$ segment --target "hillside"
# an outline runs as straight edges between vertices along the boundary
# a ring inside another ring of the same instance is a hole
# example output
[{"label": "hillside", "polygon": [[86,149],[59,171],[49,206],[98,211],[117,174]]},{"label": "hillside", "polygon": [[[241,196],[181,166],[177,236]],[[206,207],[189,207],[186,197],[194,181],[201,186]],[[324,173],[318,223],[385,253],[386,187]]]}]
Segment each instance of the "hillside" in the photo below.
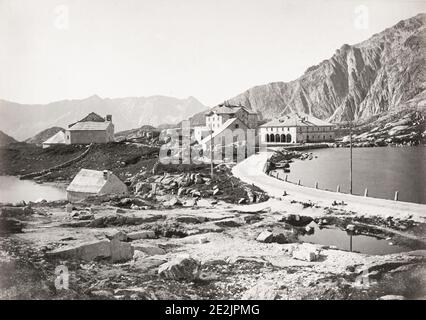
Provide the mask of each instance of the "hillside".
[{"label": "hillside", "polygon": [[17,141],[13,138],[10,136],[6,134],[2,131],[0,131],[0,147],[3,146],[5,146],[11,143],[16,143]]},{"label": "hillside", "polygon": [[270,118],[296,111],[308,113],[323,119],[329,119],[335,122],[350,120],[363,121],[373,116],[405,108],[424,110],[426,102],[421,95],[426,90],[426,31],[425,26],[426,14],[420,14],[410,19],[404,20],[363,42],[352,46],[345,44],[329,59],[308,68],[302,76],[292,82],[277,82],[254,87],[228,101],[234,104],[240,103],[259,112],[266,118]]},{"label": "hillside", "polygon": [[[145,138],[145,133],[151,133],[154,137],[158,137],[158,134],[159,136],[161,130],[154,127],[150,125],[144,125],[139,128],[132,129],[114,133],[116,141],[119,141],[127,139],[140,139]],[[145,140],[149,140],[151,139],[147,139]]]},{"label": "hillside", "polygon": [[60,131],[64,131],[66,130],[60,127],[51,127],[53,128],[49,128],[40,132],[34,136],[24,141],[27,143],[31,144],[40,145],[45,141]]},{"label": "hillside", "polygon": [[192,97],[185,99],[180,99],[162,96],[140,97],[117,98],[113,99],[107,98],[101,98],[95,95],[85,99],[79,100],[65,100],[51,103],[44,105],[30,105],[20,104],[3,100],[0,100],[0,128],[6,131],[21,140],[28,139],[44,129],[52,127],[61,127],[66,128],[69,124],[79,120],[91,112],[95,112],[103,116],[111,113],[116,132],[140,127],[146,124],[155,126],[161,123],[176,123],[206,108],[203,104],[196,99]]}]

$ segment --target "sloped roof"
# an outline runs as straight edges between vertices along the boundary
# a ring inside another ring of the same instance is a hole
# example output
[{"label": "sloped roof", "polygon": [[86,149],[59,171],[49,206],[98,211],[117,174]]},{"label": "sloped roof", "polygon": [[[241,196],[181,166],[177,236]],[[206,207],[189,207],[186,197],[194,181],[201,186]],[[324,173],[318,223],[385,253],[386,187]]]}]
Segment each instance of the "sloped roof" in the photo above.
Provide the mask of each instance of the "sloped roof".
[{"label": "sloped roof", "polygon": [[208,142],[212,137],[213,139],[220,134],[237,120],[241,123],[243,122],[237,118],[230,118],[232,119],[228,119],[224,124],[214,131],[212,135],[208,135],[208,136],[201,140],[201,144],[204,144]]},{"label": "sloped roof", "polygon": [[106,130],[110,124],[110,122],[97,122],[88,121],[84,122],[78,122],[73,125],[68,129],[69,131],[86,130],[90,130],[99,131]]},{"label": "sloped roof", "polygon": [[75,126],[76,124],[81,123],[89,122],[94,123],[101,123],[105,122],[108,123],[104,118],[97,114],[93,112],[92,112],[87,115],[87,116],[80,120],[69,125],[68,127],[71,128]]},{"label": "sloped roof", "polygon": [[205,114],[208,115],[212,113],[223,114],[234,114],[240,110],[245,110],[247,113],[252,114],[257,114],[256,112],[243,106],[227,105],[218,105],[207,111]]},{"label": "sloped roof", "polygon": [[[79,173],[75,177],[67,188],[67,191],[88,193],[92,193],[96,194],[100,192],[104,185],[106,184],[107,180],[104,179],[103,171],[92,170],[86,169],[81,169]],[[112,175],[111,171],[109,174]]]},{"label": "sloped roof", "polygon": [[299,113],[297,114],[290,114],[273,120],[267,123],[260,126],[261,127],[303,127],[330,126],[334,126],[333,124],[304,113]]},{"label": "sloped roof", "polygon": [[59,131],[54,135],[50,137],[50,138],[43,142],[43,144],[65,144],[66,142],[65,134],[63,131]]},{"label": "sloped roof", "polygon": [[91,112],[85,117],[79,121],[77,122],[104,122],[105,120],[104,118],[97,114],[93,112]]}]

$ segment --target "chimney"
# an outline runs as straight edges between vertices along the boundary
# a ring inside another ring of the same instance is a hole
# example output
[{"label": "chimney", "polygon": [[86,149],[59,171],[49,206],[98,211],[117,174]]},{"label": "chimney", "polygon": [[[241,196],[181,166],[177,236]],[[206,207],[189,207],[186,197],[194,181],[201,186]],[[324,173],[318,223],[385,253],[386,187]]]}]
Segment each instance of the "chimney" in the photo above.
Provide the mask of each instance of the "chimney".
[{"label": "chimney", "polygon": [[106,115],[105,119],[106,121],[111,122],[112,120],[112,115]]},{"label": "chimney", "polygon": [[104,180],[108,180],[109,176],[109,171],[108,170],[104,170],[103,173]]}]

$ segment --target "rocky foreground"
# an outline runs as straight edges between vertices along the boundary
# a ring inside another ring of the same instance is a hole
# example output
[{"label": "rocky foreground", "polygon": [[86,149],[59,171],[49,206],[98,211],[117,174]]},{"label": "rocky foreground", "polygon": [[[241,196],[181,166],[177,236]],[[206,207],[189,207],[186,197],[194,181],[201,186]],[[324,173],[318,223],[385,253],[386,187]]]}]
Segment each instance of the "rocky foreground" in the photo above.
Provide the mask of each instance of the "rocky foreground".
[{"label": "rocky foreground", "polygon": [[[76,299],[310,299],[426,299],[425,222],[413,221],[409,215],[403,218],[365,216],[345,210],[345,206],[336,204],[324,207],[309,203],[301,203],[288,199],[271,199],[263,203],[248,205],[236,205],[210,199],[201,199],[195,204],[182,195],[179,205],[160,210],[131,207],[133,199],[88,201],[74,205],[63,202],[9,205],[1,207],[0,270],[0,298],[5,299]],[[313,231],[309,224],[313,221],[323,228],[336,228],[357,234],[368,234],[407,247],[407,252],[384,255],[369,255],[341,250],[333,246],[304,243],[299,238]]]}]

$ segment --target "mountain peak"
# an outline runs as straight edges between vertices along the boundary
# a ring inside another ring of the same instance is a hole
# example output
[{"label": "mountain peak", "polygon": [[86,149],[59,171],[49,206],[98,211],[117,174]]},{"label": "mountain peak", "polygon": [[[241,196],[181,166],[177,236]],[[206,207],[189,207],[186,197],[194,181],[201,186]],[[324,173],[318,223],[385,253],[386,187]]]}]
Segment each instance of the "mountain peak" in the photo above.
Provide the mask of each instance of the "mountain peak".
[{"label": "mountain peak", "polygon": [[[424,91],[425,67],[424,53],[426,49],[426,14],[422,13],[408,19],[400,21],[392,27],[385,30],[358,44],[353,45],[343,44],[330,59],[323,61],[317,65],[308,67],[303,75],[290,82],[278,82],[254,87],[229,100],[232,104],[240,103],[261,113],[264,118],[272,118],[295,111],[310,114],[322,119],[327,119],[337,122],[351,120],[357,120],[364,121],[375,115],[404,107],[410,101]],[[409,103],[411,108],[417,108],[416,103]]]}]

